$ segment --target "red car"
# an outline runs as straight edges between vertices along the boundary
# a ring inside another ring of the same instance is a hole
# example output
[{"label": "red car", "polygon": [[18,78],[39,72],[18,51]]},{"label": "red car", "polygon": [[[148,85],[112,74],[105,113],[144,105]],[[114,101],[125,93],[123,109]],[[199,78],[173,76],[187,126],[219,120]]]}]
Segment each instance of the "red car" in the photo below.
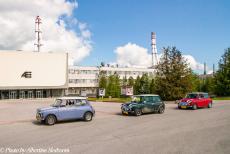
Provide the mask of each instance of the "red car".
[{"label": "red car", "polygon": [[192,93],[188,93],[185,98],[181,99],[179,103],[178,102],[178,107],[179,109],[183,109],[192,108],[193,110],[197,110],[195,109],[205,107],[211,108],[212,106],[212,100],[209,96],[208,93],[198,92],[194,92]]}]

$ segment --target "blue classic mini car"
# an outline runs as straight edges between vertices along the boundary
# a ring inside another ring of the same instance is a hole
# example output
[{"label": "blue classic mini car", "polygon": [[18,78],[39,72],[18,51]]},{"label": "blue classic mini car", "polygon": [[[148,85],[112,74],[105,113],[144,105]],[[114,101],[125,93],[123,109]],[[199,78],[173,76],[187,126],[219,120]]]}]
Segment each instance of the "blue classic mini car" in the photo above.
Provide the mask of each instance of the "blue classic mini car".
[{"label": "blue classic mini car", "polygon": [[49,107],[41,108],[37,109],[36,119],[41,122],[45,121],[44,122],[49,125],[53,125],[58,121],[70,120],[79,119],[83,119],[86,121],[91,121],[95,113],[95,111],[85,97],[63,97],[61,98],[57,98],[54,103]]}]

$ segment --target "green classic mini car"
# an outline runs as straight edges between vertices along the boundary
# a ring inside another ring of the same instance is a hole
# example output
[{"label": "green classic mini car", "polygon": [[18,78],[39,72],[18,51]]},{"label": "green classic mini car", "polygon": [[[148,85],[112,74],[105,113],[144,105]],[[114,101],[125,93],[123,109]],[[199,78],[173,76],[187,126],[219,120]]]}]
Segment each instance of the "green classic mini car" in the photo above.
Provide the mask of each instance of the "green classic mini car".
[{"label": "green classic mini car", "polygon": [[159,95],[149,94],[145,94],[141,95],[137,95],[133,96],[132,101],[128,103],[126,103],[121,105],[121,110],[122,114],[126,115],[131,114],[135,114],[133,115],[139,116],[143,114],[144,113],[152,113],[156,112],[161,114],[164,113],[165,108],[165,104],[164,103],[161,99]]}]

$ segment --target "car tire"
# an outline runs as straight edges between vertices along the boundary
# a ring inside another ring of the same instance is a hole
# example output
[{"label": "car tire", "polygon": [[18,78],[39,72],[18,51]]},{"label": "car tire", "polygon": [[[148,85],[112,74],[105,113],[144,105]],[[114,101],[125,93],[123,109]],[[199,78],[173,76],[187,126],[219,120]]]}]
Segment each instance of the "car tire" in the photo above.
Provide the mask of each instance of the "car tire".
[{"label": "car tire", "polygon": [[195,103],[192,107],[193,110],[196,110],[197,109],[197,105]]},{"label": "car tire", "polygon": [[178,105],[178,109],[181,109],[181,106]]},{"label": "car tire", "polygon": [[212,103],[210,101],[208,104],[208,108],[212,108]]},{"label": "car tire", "polygon": [[141,116],[142,114],[142,113],[141,109],[136,108],[135,110],[134,108],[134,112],[135,116]]},{"label": "car tire", "polygon": [[87,122],[92,120],[93,116],[94,115],[90,112],[86,112],[84,115],[84,121],[88,121]]},{"label": "car tire", "polygon": [[53,115],[48,115],[45,120],[45,123],[48,125],[54,125],[55,124],[57,120],[55,116]]},{"label": "car tire", "polygon": [[165,108],[162,106],[160,106],[158,110],[159,115],[160,114],[164,113]]}]

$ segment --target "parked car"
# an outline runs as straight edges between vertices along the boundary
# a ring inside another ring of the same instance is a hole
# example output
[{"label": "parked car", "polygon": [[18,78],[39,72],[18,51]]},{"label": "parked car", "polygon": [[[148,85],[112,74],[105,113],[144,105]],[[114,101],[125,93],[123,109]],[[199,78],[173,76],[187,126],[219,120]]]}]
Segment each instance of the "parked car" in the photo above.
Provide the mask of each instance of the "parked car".
[{"label": "parked car", "polygon": [[57,121],[71,120],[78,119],[83,119],[86,121],[91,121],[94,115],[95,115],[95,111],[85,97],[63,97],[61,98],[57,98],[54,103],[49,107],[41,108],[37,109],[36,118],[38,121],[43,122],[43,120],[46,124],[50,125],[54,125]]},{"label": "parked car", "polygon": [[131,102],[127,103],[121,105],[121,110],[122,114],[128,115],[129,114],[133,114],[137,116],[139,116],[143,114],[144,113],[151,113],[156,112],[160,113],[160,114],[164,112],[165,108],[165,104],[164,103],[161,99],[159,95],[148,94],[145,94],[141,95],[135,95],[132,100]]},{"label": "parked car", "polygon": [[196,110],[198,108],[206,107],[211,108],[212,106],[212,100],[209,96],[208,93],[200,92],[194,92],[192,93],[188,93],[185,98],[181,99],[178,104],[178,108],[180,109],[184,109],[191,108],[194,110]]}]

